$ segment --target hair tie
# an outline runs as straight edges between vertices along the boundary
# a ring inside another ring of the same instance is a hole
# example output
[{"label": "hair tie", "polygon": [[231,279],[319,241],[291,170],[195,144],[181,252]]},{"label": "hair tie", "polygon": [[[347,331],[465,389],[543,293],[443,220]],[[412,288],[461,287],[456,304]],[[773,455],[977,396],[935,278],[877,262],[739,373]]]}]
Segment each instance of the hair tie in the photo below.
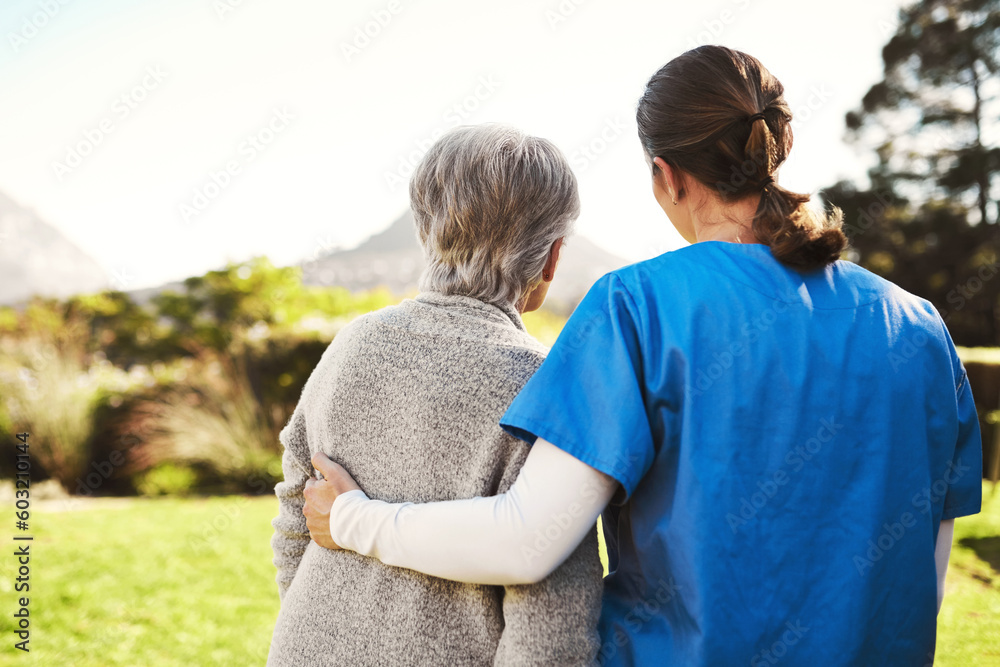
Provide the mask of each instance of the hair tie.
[{"label": "hair tie", "polygon": [[763,190],[765,188],[770,184],[774,183],[774,177],[769,175],[763,179],[759,184],[759,188]]},{"label": "hair tie", "polygon": [[747,122],[750,124],[759,119],[765,119],[765,116],[763,112],[754,114],[747,116]]}]

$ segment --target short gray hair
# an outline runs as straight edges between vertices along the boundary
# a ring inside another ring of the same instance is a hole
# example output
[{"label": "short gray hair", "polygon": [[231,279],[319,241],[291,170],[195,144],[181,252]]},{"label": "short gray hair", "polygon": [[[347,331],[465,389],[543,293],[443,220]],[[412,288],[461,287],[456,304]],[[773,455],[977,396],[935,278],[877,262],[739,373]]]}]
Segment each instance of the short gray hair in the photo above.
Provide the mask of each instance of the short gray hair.
[{"label": "short gray hair", "polygon": [[457,127],[443,135],[428,151],[414,171],[409,184],[411,206],[427,265],[419,281],[419,289],[469,296],[493,304],[515,304],[528,295],[539,282],[552,243],[569,235],[580,208],[577,181],[563,153],[551,141],[527,135],[512,127],[496,124]]}]

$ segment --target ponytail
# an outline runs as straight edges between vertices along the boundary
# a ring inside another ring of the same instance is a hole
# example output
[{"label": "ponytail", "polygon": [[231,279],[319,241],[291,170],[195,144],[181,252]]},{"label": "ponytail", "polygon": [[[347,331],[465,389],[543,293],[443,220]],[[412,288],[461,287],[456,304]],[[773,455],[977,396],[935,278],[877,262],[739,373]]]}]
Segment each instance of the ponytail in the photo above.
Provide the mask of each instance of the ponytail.
[{"label": "ponytail", "polygon": [[815,270],[837,260],[847,245],[841,210],[834,208],[830,214],[819,215],[807,206],[811,196],[793,192],[775,184],[773,174],[786,159],[792,145],[791,110],[783,97],[783,85],[753,56],[721,46],[707,45],[688,51],[668,63],[651,78],[636,110],[640,140],[648,156],[658,156],[715,190],[723,201],[738,201],[759,194],[760,200],[751,227],[758,242],[769,246],[774,256],[784,264],[800,270]]},{"label": "ponytail", "polygon": [[808,207],[809,195],[798,194],[772,183],[764,189],[753,221],[752,230],[760,243],[768,245],[776,259],[789,266],[805,271],[821,268],[838,259],[841,253],[847,246],[847,238],[842,229],[843,219],[841,209],[835,208],[828,216],[820,217]]},{"label": "ponytail", "polygon": [[841,209],[835,208],[827,216],[820,216],[808,207],[810,196],[785,189],[773,181],[772,171],[783,158],[777,139],[770,129],[768,118],[777,123],[784,121],[784,115],[766,111],[748,117],[751,128],[744,150],[744,164],[757,164],[756,183],[761,190],[760,201],[752,223],[752,231],[759,242],[769,246],[776,259],[789,266],[804,271],[817,269],[837,260],[847,245],[847,238],[842,230],[843,218]]}]

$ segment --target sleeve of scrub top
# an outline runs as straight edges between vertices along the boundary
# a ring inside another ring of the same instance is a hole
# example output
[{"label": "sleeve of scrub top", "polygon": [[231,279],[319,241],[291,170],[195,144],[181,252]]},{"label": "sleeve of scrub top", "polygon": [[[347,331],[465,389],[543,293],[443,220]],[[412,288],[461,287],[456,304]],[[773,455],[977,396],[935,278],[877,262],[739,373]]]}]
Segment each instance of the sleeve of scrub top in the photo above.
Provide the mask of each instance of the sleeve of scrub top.
[{"label": "sleeve of scrub top", "polygon": [[982,484],[982,447],[979,423],[975,405],[965,369],[960,366],[961,379],[957,394],[959,428],[955,451],[950,468],[943,473],[943,479],[948,485],[943,507],[942,520],[952,519],[977,513],[981,510]]},{"label": "sleeve of scrub top", "polygon": [[501,420],[501,426],[513,435],[531,442],[537,437],[552,443],[577,459],[617,480],[623,488],[627,500],[651,466],[655,456],[654,441],[644,398],[641,322],[642,315],[627,287],[615,273],[609,273],[596,282],[572,314],[544,362],[518,395]]}]

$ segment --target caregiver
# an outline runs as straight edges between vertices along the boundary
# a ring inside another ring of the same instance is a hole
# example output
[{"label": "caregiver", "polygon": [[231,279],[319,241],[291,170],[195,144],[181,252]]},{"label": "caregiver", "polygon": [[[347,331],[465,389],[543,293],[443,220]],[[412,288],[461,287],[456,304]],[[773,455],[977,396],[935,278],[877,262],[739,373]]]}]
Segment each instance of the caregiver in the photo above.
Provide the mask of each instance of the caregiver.
[{"label": "caregiver", "polygon": [[652,76],[637,108],[638,130],[651,169],[653,194],[676,228],[693,245],[608,273],[594,285],[570,318],[546,360],[518,395],[500,422],[507,431],[534,444],[520,475],[506,495],[426,504],[391,504],[367,499],[342,468],[320,454],[312,462],[330,481],[317,485],[313,501],[324,520],[309,523],[314,540],[332,549],[339,545],[387,563],[458,581],[502,585],[539,581],[570,554],[601,513],[610,562],[603,595],[600,659],[606,664],[759,665],[922,665],[933,660],[937,614],[954,518],[980,511],[982,446],[971,390],[951,339],[934,305],[849,262],[837,260],[846,243],[839,211],[824,217],[806,206],[810,197],[781,188],[774,176],[792,148],[791,114],[780,83],[752,56],[719,46],[703,46],[680,55]]}]

